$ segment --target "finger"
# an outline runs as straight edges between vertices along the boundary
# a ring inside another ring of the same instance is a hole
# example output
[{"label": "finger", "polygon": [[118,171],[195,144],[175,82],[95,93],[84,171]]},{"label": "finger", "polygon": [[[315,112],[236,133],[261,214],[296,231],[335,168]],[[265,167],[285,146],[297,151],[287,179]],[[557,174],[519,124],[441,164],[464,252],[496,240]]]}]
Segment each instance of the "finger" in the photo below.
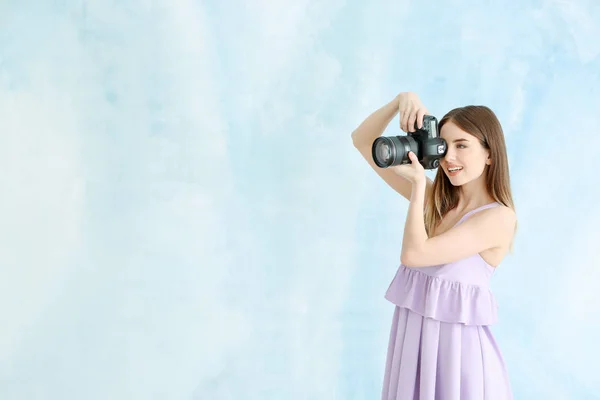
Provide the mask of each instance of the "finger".
[{"label": "finger", "polygon": [[405,132],[411,132],[411,128],[410,123],[411,116],[413,112],[412,108],[407,108],[405,112],[405,116],[403,121],[404,127]]},{"label": "finger", "polygon": [[420,162],[418,157],[414,152],[413,154],[413,160],[415,165],[419,167],[420,166],[422,166],[421,162]]},{"label": "finger", "polygon": [[418,162],[417,156],[416,156],[414,152],[410,151],[408,154],[409,158],[413,164],[417,162]]},{"label": "finger", "polygon": [[407,132],[407,122],[408,118],[409,110],[403,110],[401,113],[400,123],[400,127],[402,131]]},{"label": "finger", "polygon": [[417,114],[418,110],[412,110],[409,116],[408,121],[408,128],[410,132],[414,132],[415,130],[415,122],[417,118]]},{"label": "finger", "polygon": [[424,116],[427,112],[427,110],[423,108],[419,108],[418,112],[417,113],[417,122],[419,129],[422,129]]}]

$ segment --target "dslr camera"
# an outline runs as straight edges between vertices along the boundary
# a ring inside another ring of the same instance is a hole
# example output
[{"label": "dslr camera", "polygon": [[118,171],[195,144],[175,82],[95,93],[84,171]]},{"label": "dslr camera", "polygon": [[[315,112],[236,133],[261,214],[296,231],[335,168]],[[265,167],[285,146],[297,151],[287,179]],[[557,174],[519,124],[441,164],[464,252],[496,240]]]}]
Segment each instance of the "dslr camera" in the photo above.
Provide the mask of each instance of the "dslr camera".
[{"label": "dslr camera", "polygon": [[373,142],[372,149],[372,156],[375,164],[381,168],[385,168],[397,165],[411,163],[408,153],[411,151],[416,155],[421,165],[426,169],[434,169],[438,167],[441,159],[447,152],[447,142],[439,136],[437,119],[433,116],[425,115],[423,119],[423,125],[421,129],[417,128],[417,123],[415,120],[415,132],[408,132],[406,136],[399,136],[379,137]]}]

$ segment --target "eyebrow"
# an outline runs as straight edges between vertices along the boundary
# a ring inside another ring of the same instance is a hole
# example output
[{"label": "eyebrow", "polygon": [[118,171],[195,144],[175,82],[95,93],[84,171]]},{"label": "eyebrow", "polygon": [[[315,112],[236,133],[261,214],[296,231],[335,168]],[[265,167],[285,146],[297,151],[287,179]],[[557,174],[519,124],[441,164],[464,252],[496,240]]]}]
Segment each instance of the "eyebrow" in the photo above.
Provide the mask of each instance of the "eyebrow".
[{"label": "eyebrow", "polygon": [[456,139],[452,141],[453,143],[460,142],[468,142],[468,139],[462,138],[458,139]]}]

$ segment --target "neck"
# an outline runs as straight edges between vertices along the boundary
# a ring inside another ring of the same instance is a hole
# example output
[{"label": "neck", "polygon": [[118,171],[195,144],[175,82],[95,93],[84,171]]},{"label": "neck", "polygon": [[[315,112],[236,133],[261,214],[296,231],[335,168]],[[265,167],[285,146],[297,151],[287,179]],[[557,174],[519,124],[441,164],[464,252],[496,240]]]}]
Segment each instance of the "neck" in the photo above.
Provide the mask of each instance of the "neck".
[{"label": "neck", "polygon": [[493,202],[495,200],[487,193],[487,189],[485,183],[485,174],[482,174],[479,178],[460,186],[459,191],[459,199],[457,207],[458,210],[471,210]]}]

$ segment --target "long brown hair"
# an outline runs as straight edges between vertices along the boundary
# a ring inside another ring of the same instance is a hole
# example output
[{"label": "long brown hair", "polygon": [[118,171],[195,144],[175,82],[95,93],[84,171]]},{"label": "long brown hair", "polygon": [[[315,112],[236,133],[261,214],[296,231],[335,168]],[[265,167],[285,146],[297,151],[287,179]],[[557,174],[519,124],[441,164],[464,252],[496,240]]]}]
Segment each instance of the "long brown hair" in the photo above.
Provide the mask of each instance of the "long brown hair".
[{"label": "long brown hair", "polygon": [[[488,194],[497,202],[511,208],[515,209],[511,191],[508,161],[506,147],[503,130],[497,117],[491,109],[485,106],[470,105],[450,110],[439,122],[438,130],[440,133],[442,128],[447,122],[452,122],[461,129],[477,138],[483,147],[490,151],[491,165],[486,165],[484,172]],[[437,171],[425,210],[424,217],[426,230],[429,236],[448,212],[458,206],[459,196],[459,188],[452,185],[449,179],[440,166]],[[510,249],[511,253],[513,247],[511,242]]]}]

